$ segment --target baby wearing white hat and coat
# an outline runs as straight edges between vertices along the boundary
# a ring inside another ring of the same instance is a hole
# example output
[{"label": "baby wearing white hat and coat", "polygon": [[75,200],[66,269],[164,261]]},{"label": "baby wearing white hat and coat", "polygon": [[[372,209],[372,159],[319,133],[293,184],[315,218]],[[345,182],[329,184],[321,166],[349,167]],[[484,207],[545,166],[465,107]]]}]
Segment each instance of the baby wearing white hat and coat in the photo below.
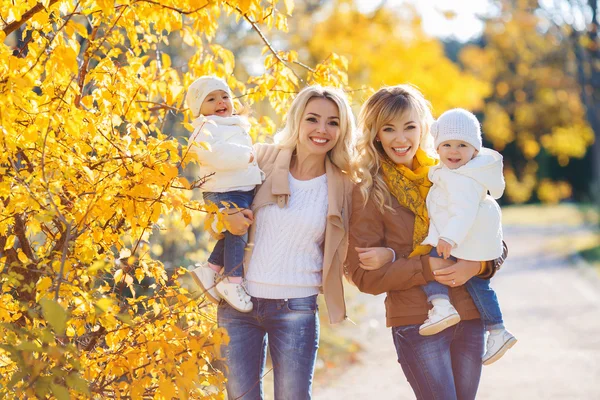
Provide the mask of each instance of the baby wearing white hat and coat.
[{"label": "baby wearing white hat and coat", "polygon": [[[251,137],[248,132],[250,124],[244,116],[235,114],[230,89],[225,81],[215,76],[203,76],[192,83],[188,89],[186,102],[194,118],[192,125],[194,129],[189,141],[190,151],[196,154],[200,163],[200,177],[209,177],[202,186],[204,203],[215,203],[218,207],[236,210],[249,209],[253,199],[255,186],[262,183],[264,176],[254,159]],[[191,271],[192,278],[202,287],[210,300],[217,302],[222,298],[239,311],[248,313],[254,306],[242,282],[244,250],[247,242],[247,235],[237,236],[226,230],[223,238],[218,241],[209,257],[208,262]]]},{"label": "baby wearing white hat and coat", "polygon": [[[473,261],[483,261],[497,259],[503,252],[502,240],[501,211],[496,199],[502,196],[505,186],[501,153],[482,147],[480,124],[472,113],[463,109],[453,109],[443,113],[430,128],[441,163],[429,169],[429,178],[432,183],[426,202],[430,223],[428,235],[422,244],[434,246],[430,256],[456,260],[456,258]],[[498,360],[517,342],[516,338],[504,327],[502,315],[496,295],[488,280],[474,277],[465,283],[477,307],[488,332],[487,349],[482,360],[485,366]],[[450,301],[448,287],[435,281],[422,287],[432,306],[429,317],[419,329],[420,335],[433,335],[460,321],[460,316]]]}]

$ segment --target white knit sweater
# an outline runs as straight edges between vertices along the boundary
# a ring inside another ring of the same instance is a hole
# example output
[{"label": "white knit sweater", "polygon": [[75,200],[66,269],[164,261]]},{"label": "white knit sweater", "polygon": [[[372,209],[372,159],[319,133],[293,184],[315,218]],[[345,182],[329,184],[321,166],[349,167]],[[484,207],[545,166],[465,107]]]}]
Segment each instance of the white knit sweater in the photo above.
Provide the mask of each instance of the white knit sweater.
[{"label": "white knit sweater", "polygon": [[251,296],[261,298],[281,299],[305,297],[319,293],[322,282],[323,254],[322,245],[324,240],[327,214],[328,195],[327,176],[323,175],[307,181],[298,181],[289,173],[290,195],[288,206],[281,208],[275,204],[262,207],[255,214],[256,233],[252,255],[247,271],[248,291]]}]

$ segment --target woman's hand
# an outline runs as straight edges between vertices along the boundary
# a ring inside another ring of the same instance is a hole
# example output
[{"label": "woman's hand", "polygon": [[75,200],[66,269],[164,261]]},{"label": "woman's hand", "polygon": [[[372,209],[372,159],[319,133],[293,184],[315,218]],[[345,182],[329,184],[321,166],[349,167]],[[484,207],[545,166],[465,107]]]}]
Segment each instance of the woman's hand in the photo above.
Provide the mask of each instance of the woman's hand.
[{"label": "woman's hand", "polygon": [[441,258],[431,257],[429,257],[429,261],[430,267],[432,272],[438,270],[445,269],[443,268],[449,267],[455,264],[455,262],[450,260],[446,260]]},{"label": "woman's hand", "polygon": [[[467,282],[471,278],[477,275],[480,269],[480,262],[476,261],[459,260],[459,261],[452,265],[442,269],[435,270],[434,273],[436,281],[450,287],[460,286]],[[434,259],[431,257],[430,261]]]},{"label": "woman's hand", "polygon": [[375,247],[363,248],[355,247],[355,249],[358,253],[359,260],[360,262],[359,266],[366,270],[375,270],[380,268],[384,265],[388,263],[393,261],[394,255],[393,251],[391,249],[382,247]]},{"label": "woman's hand", "polygon": [[224,220],[225,228],[234,235],[241,236],[247,233],[248,227],[254,222],[252,210],[248,209],[228,209],[223,212],[224,216]]}]

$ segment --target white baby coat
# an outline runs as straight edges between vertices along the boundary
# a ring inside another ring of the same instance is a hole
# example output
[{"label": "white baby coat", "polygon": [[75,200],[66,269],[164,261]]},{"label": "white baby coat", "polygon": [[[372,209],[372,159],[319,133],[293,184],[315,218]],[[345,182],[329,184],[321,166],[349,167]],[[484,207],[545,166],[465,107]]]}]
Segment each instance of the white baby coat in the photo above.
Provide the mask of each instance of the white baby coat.
[{"label": "white baby coat", "polygon": [[201,116],[193,121],[192,125],[195,129],[190,138],[190,151],[196,153],[200,162],[200,177],[211,175],[202,186],[202,190],[212,192],[227,192],[240,189],[245,190],[252,190],[254,186],[260,184],[263,179],[263,174],[255,160],[249,163],[250,157],[253,152],[251,138],[248,132],[250,125],[246,118],[239,116],[223,117],[212,115],[207,117]]},{"label": "white baby coat", "polygon": [[453,256],[462,259],[475,261],[494,260],[502,254],[502,241],[501,210],[495,199],[501,198],[505,188],[503,173],[502,154],[490,149],[482,148],[477,156],[458,169],[449,169],[441,163],[429,169],[429,178],[433,184],[428,194],[426,201],[430,223],[428,235],[422,244],[437,246],[439,238],[448,238],[457,245],[450,251]]}]

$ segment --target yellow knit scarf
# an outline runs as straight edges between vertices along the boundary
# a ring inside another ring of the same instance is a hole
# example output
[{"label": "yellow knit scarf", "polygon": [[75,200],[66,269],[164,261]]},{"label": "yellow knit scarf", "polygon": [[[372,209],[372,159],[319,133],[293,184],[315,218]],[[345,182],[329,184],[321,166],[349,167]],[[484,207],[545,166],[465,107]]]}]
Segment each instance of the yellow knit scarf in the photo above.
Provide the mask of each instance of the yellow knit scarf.
[{"label": "yellow knit scarf", "polygon": [[421,244],[428,234],[429,224],[429,219],[426,206],[426,198],[432,184],[428,177],[429,168],[437,164],[438,160],[429,156],[426,152],[419,148],[413,160],[413,168],[410,169],[403,165],[399,164],[395,164],[386,158],[382,164],[382,170],[384,179],[391,194],[398,200],[399,204],[414,213],[415,217],[415,221],[413,235],[413,250],[409,257],[428,254],[433,247]]}]

